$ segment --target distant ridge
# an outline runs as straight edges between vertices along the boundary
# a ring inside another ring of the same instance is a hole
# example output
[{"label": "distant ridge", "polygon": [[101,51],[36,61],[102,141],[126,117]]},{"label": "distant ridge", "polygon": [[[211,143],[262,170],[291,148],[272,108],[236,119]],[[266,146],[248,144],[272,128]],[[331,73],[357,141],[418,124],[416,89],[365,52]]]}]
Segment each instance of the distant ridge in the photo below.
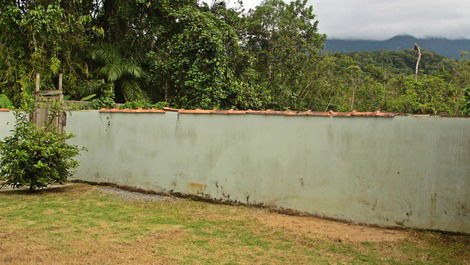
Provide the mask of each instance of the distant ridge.
[{"label": "distant ridge", "polygon": [[462,51],[470,51],[470,39],[455,39],[455,40],[443,38],[430,38],[420,39],[407,35],[400,35],[383,41],[367,40],[351,40],[329,39],[327,40],[325,50],[333,52],[342,52],[346,53],[350,52],[384,50],[400,50],[413,49],[414,43],[418,43],[423,49],[433,51],[449,58],[459,58]]}]

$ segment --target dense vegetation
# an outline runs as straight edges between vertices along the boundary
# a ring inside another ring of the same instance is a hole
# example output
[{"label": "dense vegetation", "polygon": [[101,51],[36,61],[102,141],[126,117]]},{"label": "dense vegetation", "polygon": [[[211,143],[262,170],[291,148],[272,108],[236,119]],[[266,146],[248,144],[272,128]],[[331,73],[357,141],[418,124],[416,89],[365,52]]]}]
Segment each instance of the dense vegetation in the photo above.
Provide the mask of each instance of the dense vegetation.
[{"label": "dense vegetation", "polygon": [[416,82],[413,71],[415,54],[411,51],[389,53],[351,54],[330,54],[323,51],[326,36],[318,32],[314,11],[305,0],[298,0],[288,3],[278,0],[267,0],[255,9],[244,13],[241,7],[229,8],[223,3],[206,5],[194,0],[171,1],[167,0],[0,0],[0,90],[16,105],[23,95],[32,92],[35,72],[42,75],[42,87],[53,87],[60,73],[64,74],[64,91],[70,99],[96,98],[92,101],[95,107],[112,106],[113,100],[131,106],[169,106],[181,108],[228,109],[250,109],[364,111],[384,111],[454,115],[464,115],[469,113],[470,61],[464,58],[457,60],[445,59],[433,53],[425,53],[420,75]]}]

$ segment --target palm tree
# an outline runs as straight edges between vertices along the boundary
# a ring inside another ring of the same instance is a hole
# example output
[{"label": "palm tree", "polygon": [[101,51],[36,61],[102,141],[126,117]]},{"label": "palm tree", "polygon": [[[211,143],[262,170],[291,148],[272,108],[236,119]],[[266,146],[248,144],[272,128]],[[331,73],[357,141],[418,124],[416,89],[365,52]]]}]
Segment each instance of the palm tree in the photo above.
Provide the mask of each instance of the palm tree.
[{"label": "palm tree", "polygon": [[108,44],[99,44],[91,53],[91,59],[99,65],[97,72],[97,74],[109,82],[113,83],[114,85],[117,100],[133,101],[134,100],[147,100],[147,97],[145,93],[141,88],[137,80],[145,74],[143,70],[134,59],[127,59],[122,56],[116,47]]}]

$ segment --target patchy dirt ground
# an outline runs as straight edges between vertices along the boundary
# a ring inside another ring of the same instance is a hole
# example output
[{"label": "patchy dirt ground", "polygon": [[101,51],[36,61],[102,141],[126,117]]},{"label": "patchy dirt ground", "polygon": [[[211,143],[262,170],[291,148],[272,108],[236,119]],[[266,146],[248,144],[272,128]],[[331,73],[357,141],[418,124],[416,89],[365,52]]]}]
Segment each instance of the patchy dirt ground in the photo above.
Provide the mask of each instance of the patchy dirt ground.
[{"label": "patchy dirt ground", "polygon": [[[392,241],[404,239],[410,235],[405,230],[389,229],[352,224],[313,217],[295,216],[281,214],[264,209],[251,209],[255,211],[252,214],[254,218],[269,227],[285,229],[292,233],[315,238],[322,238],[331,240],[357,242],[369,241],[373,242]],[[116,195],[126,200],[141,200],[148,201],[171,200],[175,200],[178,198],[162,196],[153,194],[145,194],[137,192],[132,192],[116,188],[104,187],[100,189],[102,192]],[[242,217],[222,215],[216,215],[208,216],[202,213],[199,217],[212,218],[219,220],[238,219]],[[198,214],[195,213],[190,215],[198,218]],[[250,216],[243,216],[246,218]]]},{"label": "patchy dirt ground", "polygon": [[291,232],[314,238],[322,238],[339,241],[360,242],[368,241],[369,242],[374,242],[393,241],[405,239],[409,236],[409,233],[404,230],[400,230],[388,229],[344,223],[312,217],[300,217],[283,215],[272,213],[261,213],[255,218],[269,227],[277,227],[289,230]]},{"label": "patchy dirt ground", "polygon": [[470,264],[470,237],[427,232],[395,230],[355,225],[309,217],[290,216],[252,207],[221,205],[125,191],[114,188],[81,184],[70,184],[63,187],[56,187],[31,194],[20,191],[0,190],[0,264]]},{"label": "patchy dirt ground", "polygon": [[102,187],[100,190],[101,192],[118,196],[126,200],[133,201],[137,201],[141,200],[146,201],[156,201],[169,200],[173,200],[177,198],[175,198],[166,196],[162,196],[154,194],[148,194],[137,192],[133,192],[111,187]]}]

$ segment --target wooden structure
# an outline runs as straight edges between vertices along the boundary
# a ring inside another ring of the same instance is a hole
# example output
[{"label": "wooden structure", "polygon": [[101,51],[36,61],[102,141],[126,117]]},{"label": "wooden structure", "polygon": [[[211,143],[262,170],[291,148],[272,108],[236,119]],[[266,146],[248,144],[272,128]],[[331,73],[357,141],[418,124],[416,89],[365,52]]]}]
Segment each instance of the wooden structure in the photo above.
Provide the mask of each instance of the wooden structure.
[{"label": "wooden structure", "polygon": [[59,114],[56,110],[51,110],[51,106],[54,104],[58,104],[62,105],[64,100],[62,86],[62,74],[59,75],[59,81],[58,90],[40,90],[40,75],[36,73],[36,85],[34,93],[35,99],[35,109],[32,115],[31,120],[39,127],[45,127],[51,125],[56,128],[61,133],[66,123],[66,115],[64,111],[60,110]]}]

